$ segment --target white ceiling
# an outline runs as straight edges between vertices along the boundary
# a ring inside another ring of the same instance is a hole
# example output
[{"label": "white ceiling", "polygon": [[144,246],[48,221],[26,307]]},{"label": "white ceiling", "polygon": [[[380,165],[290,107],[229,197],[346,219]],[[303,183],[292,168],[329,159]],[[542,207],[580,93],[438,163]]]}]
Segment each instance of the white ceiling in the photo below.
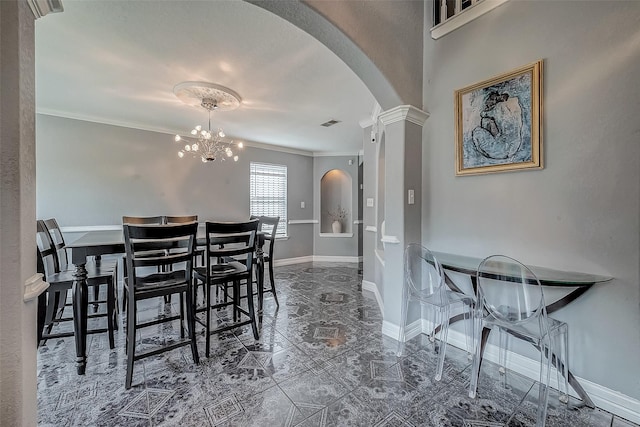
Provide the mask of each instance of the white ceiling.
[{"label": "white ceiling", "polygon": [[[36,21],[36,112],[105,123],[185,135],[198,123],[206,126],[207,114],[204,109],[183,104],[173,93],[173,86],[184,81],[206,81],[229,87],[242,97],[241,107],[233,111],[217,111],[212,114],[212,127],[224,127],[226,134],[234,139],[320,153],[356,153],[361,147],[363,134],[358,122],[370,117],[376,100],[363,83],[339,58],[311,36],[271,13],[241,0],[178,1],[82,1],[63,0],[64,12],[47,16]],[[331,119],[341,120],[339,124],[327,128],[319,125]],[[173,141],[169,134],[166,140],[168,148]]]}]

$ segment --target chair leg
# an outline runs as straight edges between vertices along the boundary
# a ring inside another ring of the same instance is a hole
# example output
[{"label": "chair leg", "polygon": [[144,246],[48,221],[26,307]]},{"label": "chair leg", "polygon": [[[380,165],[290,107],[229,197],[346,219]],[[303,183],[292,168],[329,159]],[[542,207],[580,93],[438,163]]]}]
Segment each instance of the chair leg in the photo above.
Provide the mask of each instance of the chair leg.
[{"label": "chair leg", "polygon": [[60,291],[49,292],[48,294],[46,311],[44,323],[46,327],[46,334],[50,334],[53,327],[54,321],[58,311],[58,306],[60,302]]},{"label": "chair leg", "polygon": [[[199,364],[199,356],[197,348],[196,338],[195,331],[195,303],[194,298],[190,289],[187,289],[186,294],[186,302],[187,300],[186,310],[188,334],[191,344],[192,356],[195,364]],[[182,293],[181,298],[182,300]]]},{"label": "chair leg", "polygon": [[114,304],[114,310],[112,319],[114,331],[119,330],[119,323],[118,321],[119,307],[118,303],[119,299],[118,284],[117,265],[114,272],[113,277],[113,292],[112,296]]},{"label": "chair leg", "polygon": [[184,325],[185,327],[184,299],[184,294],[180,293],[179,301],[180,307],[180,334],[181,338],[184,338],[185,334],[184,335],[185,329]]},{"label": "chair leg", "polygon": [[481,317],[476,313],[474,313],[474,337],[476,338],[475,349],[475,353],[473,358],[472,369],[470,379],[469,398],[475,398],[477,390],[477,385],[481,366],[483,350],[490,333],[491,329],[483,328]]},{"label": "chair leg", "polygon": [[100,285],[97,285],[93,287],[94,293],[94,301],[92,305],[93,305],[93,312],[95,313],[98,311],[99,305],[96,301],[100,300],[99,299],[99,297]]},{"label": "chair leg", "polygon": [[251,276],[247,280],[247,297],[248,309],[250,318],[253,331],[254,339],[257,340],[259,339],[259,335],[257,327],[256,319],[255,314],[253,296],[253,282]]},{"label": "chair leg", "polygon": [[[258,272],[257,276],[258,276],[257,286],[258,294],[258,312],[261,313],[263,312],[264,290],[264,262],[262,265],[262,269],[263,269],[262,273]],[[257,269],[261,269],[260,265],[259,263]]]},{"label": "chair leg", "polygon": [[205,283],[205,285],[208,289],[206,293],[206,325],[205,329],[206,329],[205,333],[206,337],[205,336],[206,346],[206,357],[209,358],[210,354],[210,338],[211,330],[210,326],[211,318],[211,289],[209,283]]},{"label": "chair leg", "polygon": [[131,388],[135,351],[136,317],[136,307],[135,298],[131,297],[128,302],[127,319],[127,368],[125,386],[126,389]]},{"label": "chair leg", "polygon": [[[46,330],[45,334],[50,335],[57,318],[62,317],[66,301],[67,290],[61,291],[47,292],[46,306],[43,325]],[[41,340],[40,344],[43,345],[47,340],[46,338]]]},{"label": "chair leg", "polygon": [[107,282],[107,294],[106,298],[107,308],[107,326],[108,332],[109,344],[110,350],[115,348],[114,336],[114,332],[115,310],[116,302],[114,299],[115,294],[114,291],[114,284],[112,278]]},{"label": "chair leg", "polygon": [[122,311],[125,312],[126,312],[127,306],[127,293],[126,289],[123,293],[122,306]]},{"label": "chair leg", "polygon": [[42,338],[45,321],[47,308],[47,300],[48,292],[43,292],[45,293],[40,294],[38,298],[37,324],[37,346],[40,346],[42,343]]},{"label": "chair leg", "polygon": [[506,355],[508,347],[509,341],[509,333],[501,329],[499,331],[500,337],[499,360],[499,373],[504,376],[504,382],[506,385]]},{"label": "chair leg", "polygon": [[554,346],[554,350],[556,355],[556,363],[558,379],[558,388],[560,389],[562,383],[564,389],[560,391],[560,395],[559,400],[563,403],[568,403],[569,399],[568,377],[569,367],[569,354],[568,331],[568,325],[566,324],[561,325],[558,334],[558,345]]},{"label": "chair leg", "polygon": [[240,316],[238,308],[240,305],[240,288],[239,281],[235,280],[237,281],[233,281],[233,303],[232,307],[233,311],[233,321],[234,323],[238,321],[239,316]]},{"label": "chair leg", "polygon": [[279,303],[275,286],[274,274],[273,269],[273,265],[271,261],[271,259],[268,263],[269,267],[269,272],[271,287],[271,291],[274,297],[275,302],[277,307],[279,308]]},{"label": "chair leg", "polygon": [[538,409],[536,427],[545,427],[547,407],[548,400],[551,360],[553,352],[551,342],[543,339],[540,345],[541,350],[540,353],[540,369],[539,392]]},{"label": "chair leg", "polygon": [[438,364],[438,366],[435,378],[436,381],[440,381],[442,377],[445,356],[446,352],[448,333],[449,326],[450,314],[448,307],[439,312],[441,323],[441,334]]}]

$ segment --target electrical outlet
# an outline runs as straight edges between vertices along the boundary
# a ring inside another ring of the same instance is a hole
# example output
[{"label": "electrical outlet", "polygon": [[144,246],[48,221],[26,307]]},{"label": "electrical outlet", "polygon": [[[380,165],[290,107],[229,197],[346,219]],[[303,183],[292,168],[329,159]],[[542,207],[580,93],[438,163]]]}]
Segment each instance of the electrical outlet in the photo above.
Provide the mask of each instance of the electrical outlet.
[{"label": "electrical outlet", "polygon": [[300,204],[300,208],[303,209],[305,209],[305,203],[303,200]]}]

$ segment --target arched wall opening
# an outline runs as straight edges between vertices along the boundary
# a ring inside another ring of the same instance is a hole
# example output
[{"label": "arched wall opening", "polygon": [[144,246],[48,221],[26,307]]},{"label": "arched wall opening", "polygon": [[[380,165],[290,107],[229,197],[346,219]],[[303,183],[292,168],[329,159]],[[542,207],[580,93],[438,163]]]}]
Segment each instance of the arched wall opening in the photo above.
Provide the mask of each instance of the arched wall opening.
[{"label": "arched wall opening", "polygon": [[[321,179],[320,188],[320,210],[321,214],[320,223],[320,233],[352,233],[352,223],[351,219],[353,215],[352,204],[352,178],[350,174],[340,169],[332,169],[325,173]],[[341,225],[334,224],[336,221]]]}]

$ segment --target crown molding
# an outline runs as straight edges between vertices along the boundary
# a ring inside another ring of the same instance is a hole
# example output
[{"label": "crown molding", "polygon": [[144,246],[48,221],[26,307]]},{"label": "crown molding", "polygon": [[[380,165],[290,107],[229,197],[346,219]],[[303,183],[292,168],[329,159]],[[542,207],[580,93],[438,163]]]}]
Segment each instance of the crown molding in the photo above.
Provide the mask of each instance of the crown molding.
[{"label": "crown molding", "polygon": [[313,157],[335,157],[342,156],[346,157],[353,156],[358,156],[359,152],[357,151],[355,152],[313,152]]},{"label": "crown molding", "polygon": [[[152,127],[141,123],[110,120],[93,116],[71,113],[64,111],[38,108],[36,112],[37,114],[76,120],[121,127],[166,134],[173,135],[180,133],[179,130],[157,127]],[[315,157],[316,153],[310,151],[291,148],[242,139],[243,145],[249,147],[291,154],[301,155],[309,157]],[[352,153],[345,154],[343,153],[337,154],[327,153],[328,156],[337,155],[355,155]]]},{"label": "crown molding", "polygon": [[180,133],[173,129],[157,127],[152,127],[138,122],[134,122],[111,120],[100,117],[88,115],[73,113],[65,111],[52,109],[38,108],[36,110],[37,114],[69,119],[91,122],[95,123],[141,130],[145,131],[169,134],[175,134]]},{"label": "crown molding", "polygon": [[422,126],[429,116],[429,113],[428,113],[410,105],[401,105],[380,113],[379,118],[385,126],[395,122],[406,121]]},{"label": "crown molding", "polygon": [[[173,135],[180,133],[178,130],[158,127],[153,127],[137,122],[130,122],[110,120],[93,116],[66,112],[66,111],[39,108],[36,112],[37,114],[70,119],[115,126]],[[346,152],[315,152],[275,145],[248,140],[243,138],[242,141],[245,146],[249,147],[310,157],[325,157],[348,156],[358,156],[360,151]]]},{"label": "crown molding", "polygon": [[57,13],[65,11],[63,10],[62,0],[26,0],[26,2],[29,6],[35,18],[38,19],[50,13]]}]

